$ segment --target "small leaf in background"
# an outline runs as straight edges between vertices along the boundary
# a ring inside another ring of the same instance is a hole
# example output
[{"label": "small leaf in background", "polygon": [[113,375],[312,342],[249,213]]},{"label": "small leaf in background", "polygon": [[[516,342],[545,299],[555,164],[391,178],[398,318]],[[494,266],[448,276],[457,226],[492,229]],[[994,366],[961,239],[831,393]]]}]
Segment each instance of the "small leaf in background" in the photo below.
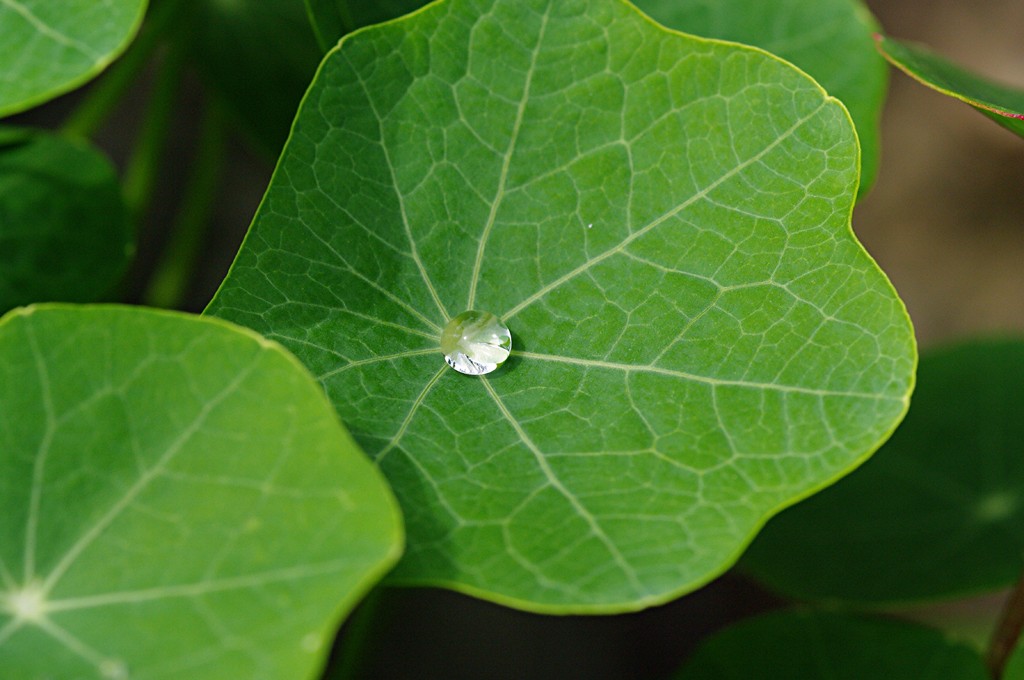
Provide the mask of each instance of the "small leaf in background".
[{"label": "small leaf in background", "polygon": [[970,105],[994,121],[1018,135],[1024,137],[1024,89],[1009,87],[983,78],[952,63],[922,46],[900,41],[877,34],[876,43],[879,51],[893,65],[922,84],[941,93],[958,99]]},{"label": "small leaf in background", "polygon": [[918,383],[909,415],[887,444],[865,465],[832,487],[773,518],[744,556],[743,568],[773,589],[800,599],[839,600],[878,604],[953,597],[994,590],[1013,584],[1024,567],[1024,464],[1020,444],[1024,439],[1024,392],[1024,341],[977,341],[925,354],[919,367]]},{"label": "small leaf in background", "polygon": [[377,0],[373,2],[362,0],[305,0],[309,17],[322,49],[326,52],[334,46],[342,36],[361,27],[396,18],[413,11],[427,4],[425,0]]},{"label": "small leaf in background", "polygon": [[1002,676],[1002,680],[1024,680],[1024,645],[1019,645],[1012,654]]},{"label": "small leaf in background", "polygon": [[401,530],[395,503],[380,476],[345,432],[319,387],[290,354],[250,332],[212,319],[126,307],[49,305],[16,310],[0,320],[0,508],[0,650],[4,678],[187,678],[194,680],[309,678],[319,670],[341,617],[392,564],[400,550]]},{"label": "small leaf in background", "polygon": [[[287,345],[319,376],[343,419],[392,482],[407,517],[410,549],[395,575],[396,582],[443,585],[532,610],[608,612],[648,607],[698,587],[729,567],[768,516],[856,466],[888,436],[906,409],[916,353],[902,302],[849,231],[859,149],[846,111],[805,74],[760,50],[668,32],[620,0],[574,2],[453,0],[351,35],[326,58],[295,122],[295,129],[239,256],[207,312],[250,326]],[[512,355],[502,368],[483,378],[464,376],[447,367],[439,347],[443,326],[467,309],[493,313],[511,330]]]},{"label": "small leaf in background", "polygon": [[86,142],[46,133],[13,128],[0,128],[0,314],[18,305],[42,301],[95,301],[111,293],[134,252],[134,239],[115,168],[101,153]]},{"label": "small leaf in background", "polygon": [[315,73],[321,54],[301,0],[199,0],[192,3],[187,31],[182,35],[190,47],[189,55],[203,74],[207,83],[221,96],[259,150],[275,160],[286,138],[302,97]]},{"label": "small leaf in background", "polygon": [[677,676],[681,680],[910,680],[988,680],[980,655],[966,646],[952,641],[937,630],[894,620],[831,613],[779,611],[746,620],[719,633],[702,644]]},{"label": "small leaf in background", "polygon": [[126,48],[141,23],[146,7],[146,0],[59,0],[1,0],[0,8],[0,116],[6,116],[45,102],[82,84],[98,74]]},{"label": "small leaf in background", "polygon": [[692,34],[754,45],[788,60],[815,78],[829,93],[842,101],[849,110],[857,130],[862,149],[859,195],[864,196],[873,184],[879,161],[879,121],[888,81],[885,63],[872,48],[872,35],[880,29],[876,21],[860,0],[778,0],[771,2],[739,0],[636,0],[637,6],[668,27]]}]

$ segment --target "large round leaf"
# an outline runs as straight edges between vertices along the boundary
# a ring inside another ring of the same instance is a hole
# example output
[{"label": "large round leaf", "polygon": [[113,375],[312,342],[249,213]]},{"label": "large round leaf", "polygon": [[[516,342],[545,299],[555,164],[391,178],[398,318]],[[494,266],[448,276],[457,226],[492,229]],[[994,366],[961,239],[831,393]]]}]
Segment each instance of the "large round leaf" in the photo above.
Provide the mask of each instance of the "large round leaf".
[{"label": "large round leaf", "polygon": [[146,0],[0,0],[0,99],[0,116],[11,114],[44,102],[83,83],[101,71],[125,49],[141,23],[146,7]]},{"label": "large round leaf", "polygon": [[134,240],[115,168],[100,152],[84,142],[39,132],[3,127],[0,131],[0,313],[20,304],[54,300],[78,302],[94,301],[111,292],[134,251]]},{"label": "large round leaf", "polygon": [[1024,341],[986,341],[967,344],[927,354],[922,358],[913,406],[904,424],[869,463],[831,488],[773,518],[745,556],[743,566],[768,585],[791,596],[809,599],[834,599],[871,603],[903,602],[973,594],[1012,585],[1024,567],[1024,461],[1019,448],[1024,438],[1022,387],[1024,383]]},{"label": "large round leaf", "polygon": [[797,65],[819,81],[824,88],[847,106],[856,126],[862,148],[860,193],[864,194],[873,184],[879,161],[879,119],[888,81],[886,65],[873,48],[872,36],[880,27],[861,0],[777,0],[770,2],[751,0],[636,0],[637,6],[668,27],[703,36],[735,41],[760,47]]},{"label": "large round leaf", "polygon": [[988,675],[978,654],[966,646],[950,640],[940,632],[914,624],[874,618],[863,618],[840,614],[790,611],[772,613],[742,622],[720,633],[703,644],[677,676],[681,680],[894,680],[986,680]]},{"label": "large round leaf", "polygon": [[341,616],[398,557],[401,530],[395,504],[384,483],[341,426],[321,390],[296,360],[275,344],[221,321],[132,308],[43,306],[17,310],[0,320],[0,623],[0,652],[4,678],[87,678],[292,679],[309,677],[319,666]]},{"label": "large round leaf", "polygon": [[[388,475],[409,520],[409,550],[396,575],[400,582],[441,584],[518,606],[547,611],[616,611],[661,602],[698,586],[728,568],[767,516],[850,470],[886,438],[906,408],[915,356],[909,321],[891,286],[853,237],[848,224],[857,182],[857,141],[846,110],[803,73],[760,50],[667,32],[623,1],[451,0],[397,21],[351,34],[322,63],[247,240],[209,312],[252,326],[286,344],[318,375],[350,429]],[[474,308],[500,315],[512,329],[513,359],[484,379],[456,374],[442,361],[438,338],[449,317]]]}]

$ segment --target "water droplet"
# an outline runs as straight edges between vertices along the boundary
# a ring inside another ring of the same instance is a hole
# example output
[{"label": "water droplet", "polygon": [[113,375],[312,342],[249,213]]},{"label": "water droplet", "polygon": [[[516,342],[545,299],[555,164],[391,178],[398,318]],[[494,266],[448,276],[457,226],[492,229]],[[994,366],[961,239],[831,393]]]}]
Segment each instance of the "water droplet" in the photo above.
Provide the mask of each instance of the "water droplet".
[{"label": "water droplet", "polygon": [[509,356],[511,349],[511,335],[508,329],[497,316],[486,312],[470,310],[456,316],[446,325],[441,336],[441,349],[448,364],[458,372],[469,375],[483,375],[496,370]]}]

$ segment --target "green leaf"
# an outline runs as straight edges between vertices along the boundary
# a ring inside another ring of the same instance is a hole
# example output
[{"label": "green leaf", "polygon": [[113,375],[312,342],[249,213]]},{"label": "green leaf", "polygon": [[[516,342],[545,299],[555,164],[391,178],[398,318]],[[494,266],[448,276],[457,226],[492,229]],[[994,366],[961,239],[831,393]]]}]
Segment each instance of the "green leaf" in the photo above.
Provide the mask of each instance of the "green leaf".
[{"label": "green leaf", "polygon": [[397,558],[402,535],[396,506],[383,481],[342,428],[321,390],[294,358],[277,345],[221,321],[145,309],[48,305],[15,310],[0,320],[0,564],[0,650],[5,678],[185,678],[192,680],[308,678],[319,669],[340,618]]},{"label": "green leaf", "polygon": [[396,18],[413,11],[426,4],[425,0],[377,0],[373,3],[362,0],[305,0],[308,15],[321,47],[326,51],[335,45],[342,36],[358,28]]},{"label": "green leaf", "polygon": [[775,612],[744,621],[716,635],[701,646],[677,676],[681,680],[818,680],[986,680],[988,676],[980,657],[967,646],[952,641],[938,631],[913,624],[878,618],[865,618],[835,613],[784,611]]},{"label": "green leaf", "polygon": [[146,0],[60,0],[0,0],[0,89],[0,116],[12,114],[45,102],[86,82],[100,72],[125,49],[137,31],[146,10]]},{"label": "green leaf", "polygon": [[922,46],[900,41],[876,34],[876,42],[879,52],[896,67],[925,86],[967,103],[999,124],[1020,136],[1024,137],[1024,90],[1013,88],[987,80],[952,63]]},{"label": "green leaf", "polygon": [[907,418],[889,442],[865,466],[832,487],[773,518],[745,556],[743,566],[769,586],[791,596],[808,599],[834,599],[870,603],[906,602],[973,594],[1011,585],[1024,568],[1024,486],[1024,461],[1019,452],[1024,436],[1024,420],[1020,419],[1021,387],[1024,382],[1024,342],[1016,341],[975,342],[927,354],[922,358],[913,405]]},{"label": "green leaf", "polygon": [[[442,585],[532,610],[610,612],[644,607],[694,589],[728,568],[767,517],[853,468],[887,437],[905,411],[916,356],[909,321],[891,286],[851,234],[849,223],[857,178],[857,144],[846,110],[802,73],[760,50],[671,33],[619,0],[500,2],[453,0],[348,36],[326,59],[304,103],[271,185],[232,270],[208,310],[280,339],[318,375],[348,426],[389,478],[407,516],[410,548],[396,575],[397,582]],[[513,355],[500,370],[485,378],[463,376],[446,367],[438,348],[442,325],[468,308],[498,314],[511,328]]]},{"label": "green leaf", "polygon": [[83,141],[16,128],[0,128],[0,313],[20,304],[41,301],[94,301],[111,292],[134,252],[134,240],[115,169],[100,152]]},{"label": "green leaf", "polygon": [[1024,646],[1018,645],[1011,656],[1004,670],[1002,680],[1024,680]]},{"label": "green leaf", "polygon": [[211,87],[222,97],[256,146],[269,157],[276,158],[286,138],[300,101],[314,75],[321,56],[301,0],[198,0],[190,14],[187,31],[181,33],[190,46],[189,53]]},{"label": "green leaf", "polygon": [[876,21],[860,0],[785,0],[770,2],[742,0],[636,0],[637,6],[668,27],[688,33],[754,45],[780,56],[804,70],[847,106],[857,129],[862,149],[860,195],[864,195],[873,184],[877,172],[879,157],[879,119],[888,81],[885,63],[872,48],[872,35],[880,29]]}]

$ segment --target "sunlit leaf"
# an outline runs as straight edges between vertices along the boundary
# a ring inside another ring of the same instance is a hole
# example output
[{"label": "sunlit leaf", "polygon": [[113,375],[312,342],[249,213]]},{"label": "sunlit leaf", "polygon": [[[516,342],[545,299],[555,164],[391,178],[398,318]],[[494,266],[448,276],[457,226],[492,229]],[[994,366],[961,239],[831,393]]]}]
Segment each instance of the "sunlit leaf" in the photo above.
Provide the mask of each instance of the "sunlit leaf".
[{"label": "sunlit leaf", "polygon": [[380,477],[345,432],[318,386],[296,360],[275,344],[218,320],[123,307],[42,306],[16,310],[0,320],[0,673],[6,678],[187,678],[197,680],[310,678],[319,669],[339,620],[396,559],[402,536],[395,503]]},{"label": "sunlit leaf", "polygon": [[11,114],[41,103],[80,85],[99,73],[125,49],[136,32],[145,13],[146,0],[0,0],[0,116]]},{"label": "sunlit leaf", "polygon": [[[544,611],[621,611],[664,601],[701,585],[730,566],[767,516],[851,470],[888,436],[907,406],[916,354],[908,319],[889,283],[854,238],[848,225],[856,188],[858,148],[847,111],[807,76],[764,51],[667,32],[621,0],[547,2],[450,0],[400,20],[351,34],[322,64],[242,251],[208,312],[254,327],[288,346],[318,375],[343,419],[389,478],[408,518],[409,548],[395,581],[444,585],[513,605]],[[511,329],[513,357],[485,379],[457,374],[442,359],[438,340],[449,318],[471,308],[498,314]]]}]

